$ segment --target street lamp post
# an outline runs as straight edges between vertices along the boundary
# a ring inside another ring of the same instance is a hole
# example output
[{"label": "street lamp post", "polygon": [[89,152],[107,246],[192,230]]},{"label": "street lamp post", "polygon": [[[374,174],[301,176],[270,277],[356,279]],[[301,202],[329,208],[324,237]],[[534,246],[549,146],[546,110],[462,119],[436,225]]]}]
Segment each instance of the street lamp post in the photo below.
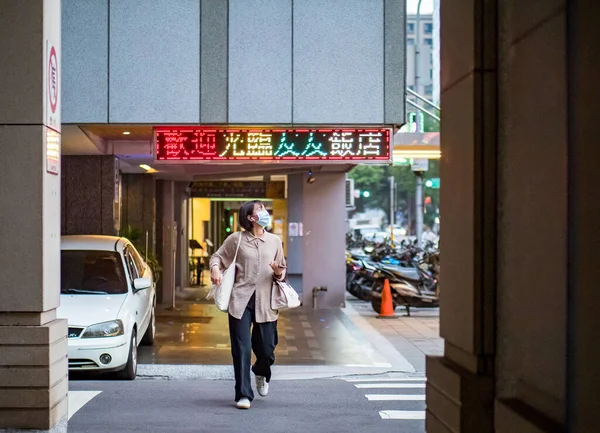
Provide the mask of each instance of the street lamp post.
[{"label": "street lamp post", "polygon": [[[416,18],[415,33],[415,45],[414,68],[414,90],[417,94],[421,94],[419,86],[420,86],[419,64],[420,50],[421,39],[420,24],[420,12],[421,4],[422,0],[418,0]],[[416,133],[421,132],[420,110],[417,110],[415,119]],[[418,99],[416,99],[416,102],[419,107],[421,105]]]},{"label": "street lamp post", "polygon": [[423,216],[424,212],[423,205],[423,172],[415,172],[417,185],[416,192],[416,222],[417,242],[417,246],[421,249],[423,245],[422,241],[423,225]]},{"label": "street lamp post", "polygon": [[[415,172],[416,178],[416,192],[415,196],[416,204],[416,226],[417,244],[419,248],[422,247],[423,217],[423,176],[421,171]],[[415,79],[414,77],[415,93],[420,95],[419,70],[419,62],[421,38],[420,17],[421,0],[419,0],[417,5],[416,24],[414,70]],[[421,132],[420,112],[417,109],[416,116],[416,131],[417,133]],[[417,97],[416,102],[419,107],[421,105],[419,100]]]},{"label": "street lamp post", "polygon": [[394,238],[394,234],[395,212],[395,195],[396,187],[394,175],[389,177],[390,193],[390,199],[389,197],[390,203],[389,215],[390,231],[390,238],[393,242]]}]

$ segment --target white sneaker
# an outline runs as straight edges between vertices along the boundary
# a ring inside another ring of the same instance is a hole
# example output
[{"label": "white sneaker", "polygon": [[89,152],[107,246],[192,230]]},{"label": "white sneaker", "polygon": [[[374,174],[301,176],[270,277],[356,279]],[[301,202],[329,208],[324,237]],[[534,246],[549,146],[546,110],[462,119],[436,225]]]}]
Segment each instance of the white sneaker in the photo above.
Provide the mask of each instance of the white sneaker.
[{"label": "white sneaker", "polygon": [[236,404],[237,408],[240,409],[249,409],[251,406],[250,400],[247,398],[241,398]]},{"label": "white sneaker", "polygon": [[264,397],[267,396],[269,389],[269,385],[266,381],[266,377],[256,375],[255,378],[256,385],[257,391],[260,395]]}]

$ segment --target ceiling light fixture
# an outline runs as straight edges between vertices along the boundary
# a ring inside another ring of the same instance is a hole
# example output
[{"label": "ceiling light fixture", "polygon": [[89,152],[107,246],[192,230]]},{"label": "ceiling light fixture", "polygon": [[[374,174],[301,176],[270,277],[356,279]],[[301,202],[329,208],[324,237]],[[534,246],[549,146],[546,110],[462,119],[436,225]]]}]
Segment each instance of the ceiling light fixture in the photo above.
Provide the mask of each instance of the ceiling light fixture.
[{"label": "ceiling light fixture", "polygon": [[129,135],[132,133],[129,131],[125,131],[124,130],[123,135]]},{"label": "ceiling light fixture", "polygon": [[152,170],[152,167],[148,166],[150,165],[144,164],[140,164],[140,167],[145,170],[148,171]]}]

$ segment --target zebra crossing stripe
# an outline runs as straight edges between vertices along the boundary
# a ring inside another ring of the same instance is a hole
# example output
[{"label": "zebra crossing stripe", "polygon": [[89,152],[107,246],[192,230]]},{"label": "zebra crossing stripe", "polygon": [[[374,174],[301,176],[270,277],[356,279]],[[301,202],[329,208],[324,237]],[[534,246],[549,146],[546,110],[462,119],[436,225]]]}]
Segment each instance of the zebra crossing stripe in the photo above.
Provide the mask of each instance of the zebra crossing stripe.
[{"label": "zebra crossing stripe", "polygon": [[103,391],[69,391],[68,396],[68,419],[69,419],[84,406],[95,397]]},{"label": "zebra crossing stripe", "polygon": [[384,411],[379,411],[379,414],[382,419],[389,420],[425,420],[425,411],[413,411],[391,410],[386,410]]},{"label": "zebra crossing stripe", "polygon": [[381,378],[359,379],[346,379],[346,381],[351,383],[364,382],[425,382],[427,378],[406,377],[408,378]]},{"label": "zebra crossing stripe", "polygon": [[415,389],[420,388],[426,388],[426,384],[422,383],[367,383],[365,384],[354,384],[355,387],[361,389],[387,389],[404,388],[408,389],[415,388]]},{"label": "zebra crossing stripe", "polygon": [[405,395],[383,394],[366,394],[365,397],[370,401],[425,401],[426,397],[425,395]]}]

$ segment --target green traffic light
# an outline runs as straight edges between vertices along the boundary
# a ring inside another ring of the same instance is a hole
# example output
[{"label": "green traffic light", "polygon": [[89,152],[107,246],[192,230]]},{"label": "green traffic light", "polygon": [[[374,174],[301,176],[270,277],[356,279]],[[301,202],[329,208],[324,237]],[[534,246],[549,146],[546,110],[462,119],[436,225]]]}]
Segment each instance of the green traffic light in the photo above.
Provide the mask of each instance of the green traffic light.
[{"label": "green traffic light", "polygon": [[434,185],[433,184],[432,180],[428,180],[425,182],[425,186],[429,188],[430,188]]},{"label": "green traffic light", "polygon": [[231,228],[229,227],[228,227],[224,230],[228,233],[231,232]]},{"label": "green traffic light", "polygon": [[363,194],[364,197],[366,198],[370,197],[370,192],[368,191],[364,191]]}]

